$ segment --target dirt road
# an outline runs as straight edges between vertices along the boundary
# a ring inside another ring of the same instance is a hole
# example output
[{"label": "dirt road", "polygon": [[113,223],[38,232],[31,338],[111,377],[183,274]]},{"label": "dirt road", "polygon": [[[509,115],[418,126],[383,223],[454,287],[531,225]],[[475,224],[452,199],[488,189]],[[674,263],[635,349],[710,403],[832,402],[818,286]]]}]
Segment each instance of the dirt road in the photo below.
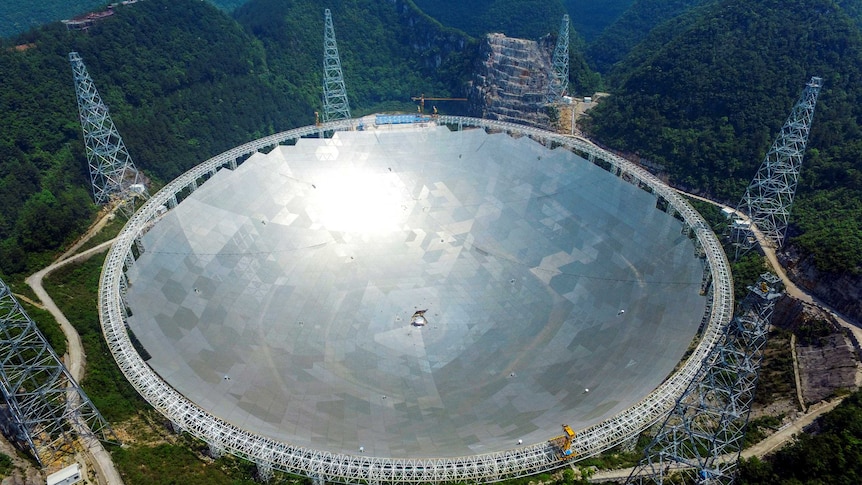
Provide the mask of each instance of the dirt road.
[{"label": "dirt road", "polygon": [[[117,207],[113,207],[102,212],[97,219],[75,243],[49,266],[29,276],[25,281],[33,290],[42,304],[31,302],[49,311],[58,323],[67,341],[67,352],[64,363],[74,379],[80,383],[83,377],[86,363],[86,358],[79,334],[44,289],[42,283],[43,279],[52,272],[59,268],[69,264],[83,261],[108,249],[114,240],[108,241],[78,254],[72,255],[81,247],[104,228],[114,217]],[[110,455],[98,440],[93,438],[88,438],[82,443],[92,458],[98,481],[100,485],[123,485],[123,481],[114,465]]]},{"label": "dirt road", "polygon": [[[801,301],[818,306],[832,314],[841,326],[851,331],[859,341],[862,341],[862,329],[859,324],[844,316],[828,305],[806,291],[798,287],[787,275],[784,269],[777,259],[775,249],[766,240],[762,232],[758,230],[756,226],[752,225],[757,241],[772,269],[781,279],[786,291],[788,295]],[[737,213],[735,209],[718,202],[699,196],[676,189],[681,195],[712,204],[721,208],[733,211],[734,216],[747,220],[747,216]]]},{"label": "dirt road", "polygon": [[[77,332],[44,289],[42,283],[43,278],[55,270],[66,265],[85,260],[108,249],[114,240],[111,240],[76,255],[58,260],[51,265],[28,277],[25,282],[30,286],[41,301],[45,309],[49,311],[60,325],[68,343],[68,348],[65,365],[75,380],[80,382],[83,377],[86,360],[79,334]],[[122,485],[123,481],[113,463],[110,455],[98,440],[88,439],[83,443],[93,458],[100,485]],[[80,241],[78,248],[85,242],[88,238]]]},{"label": "dirt road", "polygon": [[[817,418],[833,410],[844,398],[838,398],[831,401],[823,402],[811,406],[808,412],[799,418],[755,445],[742,451],[742,457],[749,458],[754,456],[762,457],[779,449],[788,442],[792,440],[794,435],[802,433],[804,428],[809,425]],[[616,481],[621,482],[627,479],[634,469],[632,468],[613,470],[599,471],[590,478],[590,483],[599,483],[607,481]],[[735,459],[735,456],[729,456],[728,459]]]},{"label": "dirt road", "polygon": [[[854,334],[858,340],[862,342],[862,329],[859,324],[840,314],[834,309],[799,287],[789,278],[778,260],[774,249],[755,225],[751,225],[759,244],[771,268],[781,279],[788,295],[807,303],[816,305],[831,313],[842,327],[846,328]],[[742,452],[742,456],[747,458],[753,456],[761,457],[778,449],[792,439],[794,435],[799,433],[818,417],[832,410],[841,402],[842,398],[815,404],[802,416],[754,446]],[[623,481],[631,474],[632,468],[616,470],[602,471],[591,477],[590,482],[596,483],[604,481]],[[673,189],[682,195],[726,209],[733,211],[734,216],[748,220],[745,216],[739,213],[735,209],[723,204],[697,195],[688,193],[678,189]],[[574,137],[590,143],[591,141],[580,136]],[[797,382],[797,390],[800,388]]]}]

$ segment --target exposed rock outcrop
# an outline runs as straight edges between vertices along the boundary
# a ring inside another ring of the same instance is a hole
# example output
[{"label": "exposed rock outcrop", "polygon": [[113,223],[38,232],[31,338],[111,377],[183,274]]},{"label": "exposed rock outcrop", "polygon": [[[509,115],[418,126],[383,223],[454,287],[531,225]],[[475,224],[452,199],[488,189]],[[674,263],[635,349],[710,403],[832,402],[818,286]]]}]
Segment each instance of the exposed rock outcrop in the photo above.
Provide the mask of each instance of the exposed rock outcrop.
[{"label": "exposed rock outcrop", "polygon": [[454,70],[462,58],[457,55],[462,54],[467,57],[474,55],[476,42],[464,33],[452,28],[445,27],[435,20],[417,9],[413,3],[403,0],[389,0],[396,7],[401,23],[409,27],[411,34],[411,41],[410,45],[416,57],[424,68]]},{"label": "exposed rock outcrop", "polygon": [[796,352],[798,363],[803,400],[808,404],[820,401],[833,395],[840,389],[850,389],[855,388],[858,364],[857,354],[852,342],[830,314],[817,307],[786,296],[776,303],[772,324],[793,331],[797,336]]},{"label": "exposed rock outcrop", "polygon": [[479,59],[471,85],[468,90],[468,97],[472,116],[511,122],[547,128],[551,121],[545,106],[545,95],[548,88],[552,59],[553,46],[548,35],[539,41],[511,38],[499,33],[486,35],[484,42],[480,48]]},{"label": "exposed rock outcrop", "polygon": [[803,398],[808,405],[830,397],[839,389],[852,389],[855,385],[857,368],[852,347],[843,333],[833,333],[824,337],[814,345],[797,345],[797,353],[800,371]]},{"label": "exposed rock outcrop", "polygon": [[810,256],[804,257],[795,247],[791,246],[786,250],[776,255],[790,278],[800,287],[805,289],[847,317],[858,322],[862,321],[862,275],[854,275],[847,273],[838,275],[819,272]]}]

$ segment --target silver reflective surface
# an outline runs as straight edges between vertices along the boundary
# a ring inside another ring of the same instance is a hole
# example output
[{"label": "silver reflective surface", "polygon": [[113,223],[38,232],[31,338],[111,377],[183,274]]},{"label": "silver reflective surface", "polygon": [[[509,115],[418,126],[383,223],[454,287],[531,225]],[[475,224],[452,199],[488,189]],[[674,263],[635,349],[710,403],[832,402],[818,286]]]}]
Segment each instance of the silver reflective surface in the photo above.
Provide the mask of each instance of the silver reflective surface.
[{"label": "silver reflective surface", "polygon": [[[152,368],[195,403],[232,423],[291,443],[332,451],[395,457],[457,456],[499,450],[558,436],[563,422],[577,429],[610,416],[640,400],[669,374],[692,340],[706,303],[698,294],[702,267],[676,219],[656,209],[654,197],[564,150],[550,150],[530,140],[476,130],[451,133],[444,128],[416,127],[338,133],[330,140],[307,139],[251,158],[233,172],[222,170],[152,228],[142,239],[147,249],[129,273],[130,326],[150,354]],[[415,325],[415,313],[424,310],[425,325]]]}]

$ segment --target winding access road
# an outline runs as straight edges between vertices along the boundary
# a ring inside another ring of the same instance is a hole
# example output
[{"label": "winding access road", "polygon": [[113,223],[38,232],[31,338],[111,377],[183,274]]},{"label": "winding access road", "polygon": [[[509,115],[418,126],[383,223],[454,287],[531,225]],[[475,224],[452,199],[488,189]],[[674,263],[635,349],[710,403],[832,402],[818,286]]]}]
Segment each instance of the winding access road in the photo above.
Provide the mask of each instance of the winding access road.
[{"label": "winding access road", "polygon": [[[808,292],[798,287],[787,275],[783,267],[778,260],[775,249],[766,239],[762,232],[755,225],[751,225],[759,245],[773,271],[780,277],[788,295],[799,300],[819,307],[831,313],[839,324],[853,333],[857,340],[862,341],[862,326],[848,317],[843,315],[833,308]],[[727,205],[677,189],[673,189],[682,195],[717,206],[723,209],[733,211],[734,216],[745,220],[749,218]]]},{"label": "winding access road", "polygon": [[[780,278],[788,295],[799,300],[819,307],[831,313],[839,324],[853,333],[857,340],[862,341],[862,325],[839,312],[810,293],[798,287],[788,276],[778,260],[774,247],[768,242],[763,234],[753,223],[752,228],[759,245],[765,256],[771,268]],[[750,448],[742,451],[741,455],[746,458],[754,456],[762,457],[779,449],[818,417],[834,409],[844,398],[838,398],[831,401],[820,402],[810,407],[804,415]],[[593,483],[598,483],[606,481],[622,481],[627,479],[632,471],[632,468],[626,469],[600,471],[588,479]],[[749,220],[745,215],[722,203],[674,188],[681,195],[705,202],[732,212],[735,217]],[[594,143],[590,140],[580,135],[572,135],[577,138],[588,143]],[[797,393],[800,385],[797,381]]]},{"label": "winding access road", "polygon": [[[86,260],[96,254],[106,251],[113,242],[113,238],[92,248],[72,256],[68,256],[90,238],[85,237],[52,264],[28,277],[25,281],[33,290],[41,302],[45,309],[49,311],[59,324],[68,342],[68,347],[65,365],[74,379],[79,383],[83,377],[86,360],[80,337],[78,333],[45,290],[42,284],[43,278],[57,269],[66,265]],[[112,460],[110,455],[98,439],[86,439],[83,444],[93,459],[97,477],[100,485],[123,485],[122,479]],[[96,224],[88,233],[91,237],[102,225]],[[108,217],[102,217],[103,222]],[[98,227],[95,232],[92,230]]]}]

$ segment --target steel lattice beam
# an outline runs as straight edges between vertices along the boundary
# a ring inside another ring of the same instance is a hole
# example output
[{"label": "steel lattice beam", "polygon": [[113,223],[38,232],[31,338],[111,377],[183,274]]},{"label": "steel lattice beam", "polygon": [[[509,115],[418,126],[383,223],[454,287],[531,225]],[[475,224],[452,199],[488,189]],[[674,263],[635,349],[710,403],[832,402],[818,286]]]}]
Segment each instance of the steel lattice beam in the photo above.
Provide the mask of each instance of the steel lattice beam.
[{"label": "steel lattice beam", "polygon": [[738,211],[748,217],[749,221],[736,221],[733,225],[734,234],[732,239],[739,249],[737,253],[746,251],[753,247],[754,239],[747,224],[752,223],[763,233],[768,242],[777,248],[782,247],[785,239],[790,213],[818,96],[822,85],[822,78],[813,76],[807,84],[784,126],[768,152],[758,171],[738,206]]},{"label": "steel lattice beam", "polygon": [[765,273],[742,302],[740,313],[727,328],[719,343],[703,362],[701,368],[666,419],[657,435],[645,451],[645,458],[629,477],[628,483],[678,483],[681,476],[684,483],[725,484],[732,483],[754,395],[760,365],[774,308],[774,300],[781,296],[774,287],[780,281],[775,275]]},{"label": "steel lattice beam", "polygon": [[552,66],[546,98],[547,103],[555,103],[560,101],[568,89],[569,77],[569,17],[566,13],[563,17],[552,61]]},{"label": "steel lattice beam", "polygon": [[324,79],[323,83],[324,99],[323,121],[326,122],[347,119],[351,117],[348,99],[339,56],[330,9],[325,9],[324,51]]},{"label": "steel lattice beam", "polygon": [[88,439],[94,437],[108,441],[117,442],[112,430],[60,360],[36,326],[35,322],[26,314],[5,283],[0,280],[0,390],[7,405],[6,414],[9,425],[4,431],[16,445],[28,448],[41,465],[48,465],[58,456],[73,451],[72,442],[78,437]]},{"label": "steel lattice beam", "polygon": [[120,208],[129,216],[134,210],[136,198],[145,199],[149,197],[143,178],[136,168],[109,114],[108,108],[103,102],[78,52],[70,52],[68,57],[72,68],[80,120],[82,128],[94,199],[97,204],[103,205],[115,200],[120,204]]},{"label": "steel lattice beam", "polygon": [[[326,481],[346,483],[395,483],[488,482],[529,475],[559,468],[570,462],[559,460],[558,449],[549,442],[528,445],[512,450],[459,457],[407,459],[333,453],[298,446],[255,434],[223,420],[196,405],[155,374],[133,347],[127,331],[125,307],[123,303],[124,267],[133,264],[132,246],[162,212],[161,208],[220,169],[234,167],[249,154],[303,137],[317,135],[322,130],[348,130],[357,128],[360,120],[348,119],[288,131],[262,138],[227,151],[200,164],[166,185],[135,213],[114,242],[102,270],[99,295],[100,320],[107,343],[122,372],[142,396],[155,408],[183,430],[223,451],[255,462],[264,473],[270,469],[287,471]],[[679,369],[654,391],[632,407],[601,423],[579,430],[572,444],[580,459],[593,456],[637,435],[666,415],[697,372],[703,359],[715,345],[732,316],[733,298],[729,263],[720,243],[704,220],[680,195],[643,169],[586,141],[512,123],[463,117],[440,116],[436,122],[459,127],[470,126],[509,133],[515,136],[529,136],[544,143],[560,145],[604,166],[617,176],[646,189],[668,204],[668,212],[680,215],[685,232],[693,237],[712,275],[711,302],[701,339]]]}]

